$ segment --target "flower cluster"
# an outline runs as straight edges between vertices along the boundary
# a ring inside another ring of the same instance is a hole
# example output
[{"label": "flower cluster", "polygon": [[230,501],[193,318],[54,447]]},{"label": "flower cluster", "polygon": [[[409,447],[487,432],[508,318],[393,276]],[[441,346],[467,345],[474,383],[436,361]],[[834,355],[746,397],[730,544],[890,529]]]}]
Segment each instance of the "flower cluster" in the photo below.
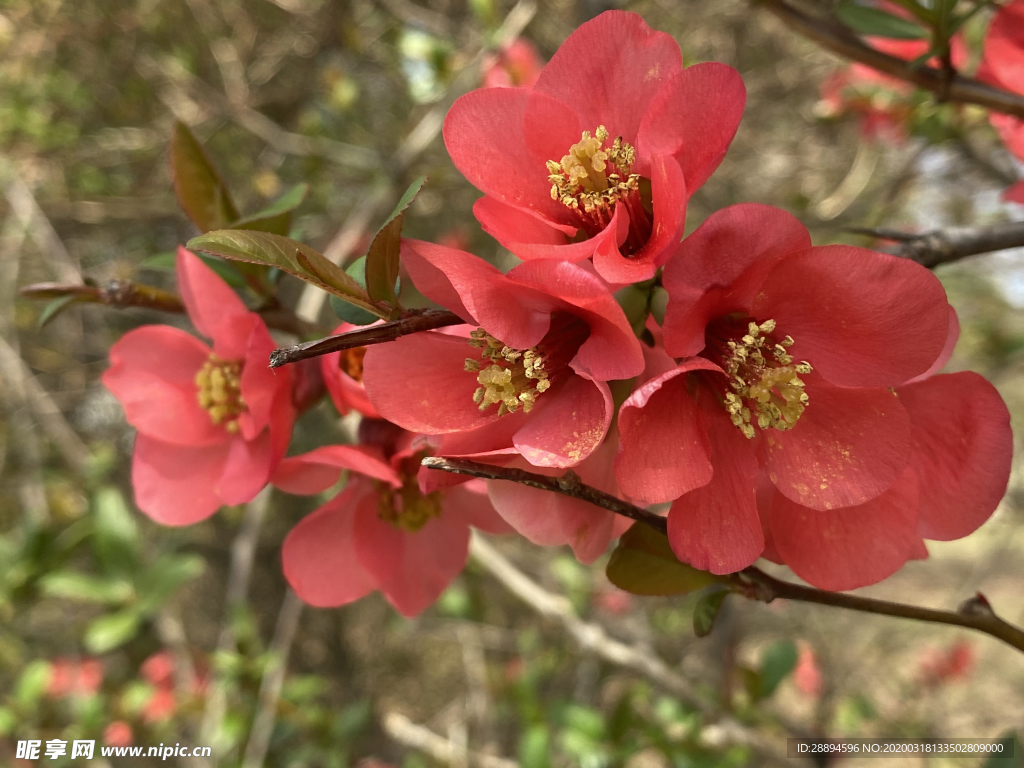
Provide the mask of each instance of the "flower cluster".
[{"label": "flower cluster", "polygon": [[[643,505],[668,504],[668,541],[680,560],[716,574],[737,572],[762,557],[784,564],[815,586],[841,591],[877,582],[910,560],[927,557],[924,540],[964,537],[991,516],[1006,486],[1012,449],[1007,410],[993,386],[974,373],[939,374],[956,342],[959,324],[940,283],[928,270],[908,260],[846,245],[813,246],[807,231],[790,213],[762,205],[735,205],[719,211],[683,239],[687,200],[719,165],[737,129],[745,100],[737,71],[719,64],[683,65],[678,45],[634,14],[610,10],[575,31],[531,84],[474,90],[453,104],[443,134],[454,164],[484,195],[473,208],[481,226],[523,261],[505,273],[463,249],[403,239],[400,263],[420,294],[457,316],[461,323],[323,357],[319,379],[265,366],[272,342],[266,327],[200,259],[183,249],[178,256],[179,285],[191,321],[213,347],[174,327],[152,326],[130,332],[114,346],[105,379],[137,431],[133,475],[139,507],[159,522],[182,525],[206,518],[222,505],[246,502],[268,483],[289,494],[331,496],[292,530],[283,544],[283,572],[300,597],[316,606],[336,606],[379,590],[402,614],[415,615],[431,604],[465,565],[471,527],[498,534],[514,530],[540,545],[570,545],[581,562],[595,561],[631,522],[580,500],[499,479],[485,483],[422,468],[424,456],[458,457],[556,476],[571,468],[583,483]],[[340,413],[359,413],[358,440],[286,457],[293,422],[320,378]]]}]

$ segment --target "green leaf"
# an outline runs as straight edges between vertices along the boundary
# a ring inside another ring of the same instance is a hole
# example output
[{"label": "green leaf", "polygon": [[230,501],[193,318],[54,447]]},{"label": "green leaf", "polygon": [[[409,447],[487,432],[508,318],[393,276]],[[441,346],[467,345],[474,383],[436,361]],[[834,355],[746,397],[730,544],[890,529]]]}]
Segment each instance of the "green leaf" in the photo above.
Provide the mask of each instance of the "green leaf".
[{"label": "green leaf", "polygon": [[[220,277],[233,288],[240,289],[246,287],[247,282],[242,274],[238,270],[235,265],[222,259],[203,253],[197,253],[198,257]],[[177,257],[175,252],[164,252],[145,259],[139,266],[143,268],[162,271],[176,272]]]},{"label": "green leaf", "polygon": [[520,739],[519,746],[519,762],[522,768],[547,768],[551,765],[549,757],[550,753],[550,736],[547,726],[540,724],[535,724],[530,726]]},{"label": "green leaf", "polygon": [[393,212],[375,236],[366,257],[365,275],[367,292],[372,299],[379,302],[387,302],[397,308],[398,304],[395,292],[395,286],[399,271],[401,234],[405,211],[412,202],[426,181],[426,177],[420,177],[413,182],[402,196]]},{"label": "green leaf", "polygon": [[51,675],[51,666],[46,660],[36,660],[29,663],[22,672],[14,689],[14,698],[22,708],[32,708],[43,695],[48,685]]},{"label": "green leaf", "polygon": [[40,314],[38,321],[38,327],[43,328],[54,319],[68,307],[80,299],[79,295],[68,295],[52,300],[44,307]]},{"label": "green leaf", "polygon": [[166,555],[160,558],[138,579],[137,587],[140,597],[139,610],[147,614],[159,610],[184,584],[200,575],[204,569],[206,563],[199,555]]},{"label": "green leaf", "polygon": [[722,581],[717,576],[680,562],[672,551],[665,535],[642,523],[635,523],[621,538],[609,561],[606,571],[607,578],[618,587],[633,594],[663,596],[685,594]]},{"label": "green leaf", "polygon": [[99,561],[107,571],[131,574],[135,571],[139,536],[137,524],[120,491],[113,487],[105,487],[96,492],[94,500],[93,548]]},{"label": "green leaf", "polygon": [[929,34],[927,30],[916,22],[896,16],[880,9],[860,4],[851,0],[846,0],[837,7],[836,14],[843,23],[859,34],[866,35],[874,35],[888,38],[909,40],[926,38]]},{"label": "green leaf", "polygon": [[291,188],[270,205],[258,212],[240,219],[230,224],[229,228],[233,229],[256,230],[287,236],[291,228],[292,216],[293,212],[305,199],[309,190],[309,185],[305,183],[300,183]]},{"label": "green leaf", "polygon": [[243,230],[221,230],[208,233],[192,239],[187,245],[189,249],[202,251],[233,260],[275,267],[315,285],[332,294],[379,317],[388,317],[391,309],[378,306],[358,283],[342,269],[308,246],[285,237],[269,233]]},{"label": "green leaf", "polygon": [[85,631],[84,644],[91,653],[100,654],[105,653],[132,639],[137,633],[140,627],[140,618],[137,612],[129,609],[102,616],[92,622]]},{"label": "green leaf", "polygon": [[219,229],[238,219],[239,214],[228,189],[203,148],[192,132],[184,123],[175,122],[169,150],[170,171],[173,185],[179,203],[193,223],[203,232]]},{"label": "green leaf", "polygon": [[761,663],[757,698],[765,698],[771,695],[782,681],[792,672],[796,665],[798,655],[796,646],[791,640],[785,640],[774,643],[766,650]]},{"label": "green leaf", "polygon": [[698,601],[694,610],[693,620],[694,632],[697,637],[705,637],[712,631],[717,615],[724,599],[731,592],[724,588],[718,588],[702,596]]},{"label": "green leaf", "polygon": [[43,592],[50,596],[68,599],[109,604],[120,604],[132,599],[133,593],[131,585],[124,581],[104,578],[69,570],[52,572],[42,577],[39,583]]},{"label": "green leaf", "polygon": [[[332,295],[329,299],[331,308],[339,318],[346,322],[361,326],[370,324],[378,320],[377,316],[355,306]],[[355,280],[361,287],[365,288],[365,269],[366,257],[364,256],[351,263],[345,270],[347,274]]]}]

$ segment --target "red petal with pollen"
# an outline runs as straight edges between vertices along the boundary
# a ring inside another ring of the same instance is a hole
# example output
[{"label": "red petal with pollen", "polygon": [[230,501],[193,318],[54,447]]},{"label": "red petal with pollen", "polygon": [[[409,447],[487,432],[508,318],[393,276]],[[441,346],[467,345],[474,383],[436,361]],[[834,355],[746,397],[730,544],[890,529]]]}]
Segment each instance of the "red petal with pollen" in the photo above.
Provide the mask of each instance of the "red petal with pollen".
[{"label": "red petal with pollen", "polygon": [[[634,143],[641,119],[650,102],[666,82],[683,68],[679,46],[670,35],[652,30],[638,14],[618,11],[608,11],[581,26],[567,38],[541,72],[534,89],[550,94],[576,111],[583,129],[593,131],[602,123],[613,138],[620,135],[629,143]],[[557,160],[568,151],[568,145],[553,159]]]},{"label": "red petal with pollen", "polygon": [[132,482],[137,506],[156,522],[171,526],[189,525],[207,518],[216,512],[224,503],[216,493],[228,454],[228,443],[203,447],[173,445],[150,438],[141,433],[136,435],[132,467]]},{"label": "red petal with pollen", "polygon": [[698,420],[699,407],[687,387],[687,372],[698,369],[721,371],[718,367],[702,358],[693,358],[671,371],[655,378],[635,390],[621,406],[618,418],[621,445],[614,465],[619,487],[626,496],[652,504],[670,501],[711,481],[712,475],[708,441]]},{"label": "red petal with pollen", "polygon": [[272,484],[284,492],[299,495],[312,495],[326,490],[337,482],[344,469],[400,487],[401,482],[396,472],[384,458],[379,449],[368,446],[342,445],[330,445],[317,448],[307,453],[282,459],[272,475]]},{"label": "red petal with pollen", "polygon": [[899,388],[897,392],[911,419],[914,445],[910,464],[919,477],[921,502],[918,533],[927,539],[946,540],[958,539],[971,533],[989,518],[1004,494],[1010,472],[1013,444],[1007,408],[999,394],[991,384],[975,372],[964,372],[937,376],[928,380]]},{"label": "red petal with pollen", "polygon": [[[647,243],[633,256],[626,257],[621,254],[621,246],[629,232],[624,225],[620,225],[621,235],[614,241],[607,239],[595,249],[594,265],[599,274],[607,281],[614,284],[628,284],[649,279],[654,276],[655,270],[671,257],[682,238],[685,222],[687,203],[687,191],[681,168],[671,155],[659,155],[652,159],[650,175],[652,184],[653,228]],[[620,202],[616,207],[614,219],[608,230],[626,209]]]},{"label": "red petal with pollen", "polygon": [[354,527],[356,551],[360,562],[376,580],[379,588],[396,609],[406,616],[416,616],[431,605],[465,566],[468,553],[469,529],[460,518],[448,519],[443,513],[427,522],[418,532],[406,532],[379,518],[373,496],[358,509]]},{"label": "red petal with pollen", "polygon": [[224,427],[213,424],[207,411],[200,407],[197,397],[196,375],[212,351],[198,339],[181,330],[169,326],[153,325],[130,330],[110,348],[111,367],[102,375],[103,383],[121,403],[125,410],[127,421],[141,433],[168,443],[199,446],[226,443],[230,436]]},{"label": "red petal with pollen", "polygon": [[717,211],[683,241],[664,269],[663,285],[670,295],[663,328],[666,349],[677,358],[695,355],[704,347],[706,326],[713,319],[737,311],[747,312],[767,274],[783,256],[811,247],[811,239],[805,227],[794,216],[780,209],[760,204],[739,204]]},{"label": "red petal with pollen", "polygon": [[333,607],[350,603],[373,591],[376,587],[376,581],[361,565],[356,554],[353,538],[353,522],[359,506],[366,498],[374,499],[373,493],[366,482],[355,481],[348,484],[342,492],[329,502],[301,520],[285,538],[282,548],[283,572],[290,586],[304,602],[317,607]]},{"label": "red petal with pollen", "polygon": [[429,434],[440,434],[474,429],[497,419],[497,407],[491,407],[485,414],[473,401],[473,394],[479,386],[476,374],[464,370],[465,358],[478,358],[479,350],[469,345],[466,339],[429,331],[400,338],[393,342],[371,346],[364,357],[363,380],[372,404],[382,417],[411,431]]},{"label": "red petal with pollen", "polygon": [[787,565],[799,576],[816,587],[834,591],[850,590],[876,583],[897,571],[912,554],[920,554],[916,532],[918,504],[918,484],[914,473],[908,470],[883,494],[864,504],[821,512],[801,506],[777,492],[771,504],[771,527],[773,541]]},{"label": "red petal with pollen", "polygon": [[[703,411],[701,421],[707,435],[714,472],[709,483],[682,496],[673,503],[668,516],[668,536],[671,547],[680,560],[700,569],[719,574],[736,572],[752,564],[764,550],[764,539],[758,515],[755,492],[759,465],[751,444],[730,422],[723,409],[721,414]],[[707,403],[704,407],[715,408],[715,403]]]},{"label": "red petal with pollen", "polygon": [[581,126],[571,108],[543,93],[524,88],[475,89],[456,100],[446,116],[443,129],[445,144],[456,167],[477,188],[489,196],[556,225],[575,226],[572,214],[565,206],[551,198],[546,161],[558,162],[581,137]]},{"label": "red petal with pollen", "polygon": [[244,359],[251,329],[247,318],[250,313],[236,293],[208,266],[201,259],[180,246],[177,253],[177,275],[180,293],[190,319],[200,334],[214,342],[215,352],[225,360]]},{"label": "red petal with pollen", "polygon": [[746,93],[742,78],[736,70],[724,64],[710,62],[691,66],[674,76],[652,102],[640,125],[637,149],[642,168],[649,159],[662,154],[674,155],[681,166],[689,195],[699,189],[722,161],[739,125],[745,105]]},{"label": "red petal with pollen", "polygon": [[809,361],[816,371],[833,383],[843,386],[895,386],[928,370],[941,353],[948,335],[949,315],[945,291],[936,277],[928,270],[910,260],[851,246],[837,245],[812,248],[785,258],[769,273],[751,310],[758,322],[771,318],[777,321],[777,334],[791,335],[796,341],[790,352],[796,359]]},{"label": "red petal with pollen", "polygon": [[909,416],[898,398],[888,389],[835,387],[814,374],[801,376],[807,384],[808,405],[793,429],[784,431],[769,429],[763,431],[766,470],[780,492],[795,502],[814,509],[824,510],[861,504],[887,490],[902,473],[907,464],[912,445]]},{"label": "red petal with pollen", "polygon": [[570,375],[564,383],[556,385],[551,391],[541,394],[524,425],[514,436],[514,444],[524,458],[536,467],[572,467],[586,459],[602,442],[608,430],[614,407],[608,386],[600,381],[592,381],[581,375]]}]

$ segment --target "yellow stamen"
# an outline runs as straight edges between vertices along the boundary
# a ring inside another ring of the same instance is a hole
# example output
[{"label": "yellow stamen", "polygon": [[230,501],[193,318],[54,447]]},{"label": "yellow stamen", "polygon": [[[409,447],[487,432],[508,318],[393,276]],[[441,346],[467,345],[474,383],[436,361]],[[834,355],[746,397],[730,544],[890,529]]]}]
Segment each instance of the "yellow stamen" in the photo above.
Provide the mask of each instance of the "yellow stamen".
[{"label": "yellow stamen", "polygon": [[246,408],[241,392],[240,378],[243,365],[242,361],[229,361],[223,360],[212,353],[194,377],[197,388],[197,398],[201,407],[209,413],[211,420],[214,424],[222,424],[230,433],[235,433],[239,430],[238,417]]},{"label": "yellow stamen", "polygon": [[422,493],[415,473],[407,474],[402,473],[402,488],[396,489],[382,483],[378,487],[379,493],[378,514],[381,519],[407,532],[416,532],[423,528],[431,519],[441,514],[441,493],[437,491],[427,494]]},{"label": "yellow stamen", "polygon": [[570,147],[569,152],[558,162],[551,160],[546,163],[552,198],[575,210],[581,210],[590,213],[600,208],[607,208],[626,195],[639,189],[639,175],[630,173],[635,157],[635,149],[618,136],[608,148],[603,147],[610,135],[603,124],[591,135],[589,131],[583,131],[581,140]]},{"label": "yellow stamen", "polygon": [[471,333],[470,345],[482,349],[480,357],[483,363],[471,358],[465,360],[465,371],[478,372],[477,381],[481,386],[474,392],[473,400],[483,412],[493,405],[498,405],[498,415],[517,411],[521,406],[526,413],[532,410],[537,397],[551,386],[543,357],[536,348],[521,350],[511,348],[482,329],[477,329]]}]

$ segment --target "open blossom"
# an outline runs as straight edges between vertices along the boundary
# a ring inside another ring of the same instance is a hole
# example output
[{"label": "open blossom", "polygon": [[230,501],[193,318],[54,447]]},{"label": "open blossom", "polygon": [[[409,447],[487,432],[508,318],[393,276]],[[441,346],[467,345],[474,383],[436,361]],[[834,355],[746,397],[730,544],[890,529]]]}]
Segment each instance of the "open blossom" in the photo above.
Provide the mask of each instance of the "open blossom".
[{"label": "open blossom", "polygon": [[933,375],[950,356],[959,329],[940,283],[928,270],[908,260],[845,245],[812,247],[805,227],[784,211],[760,205],[738,205],[717,212],[687,239],[662,276],[670,298],[663,329],[665,350],[679,364],[638,387],[622,406],[619,418],[621,449],[615,468],[624,493],[649,502],[673,501],[668,520],[669,541],[681,560],[715,573],[735,572],[763,555],[786,564],[807,581],[824,589],[843,590],[878,582],[910,559],[927,556],[922,539],[948,540],[968,535],[991,515],[1006,488],[1012,448],[1008,411],[994,387],[975,373]]},{"label": "open blossom", "polygon": [[474,213],[485,230],[521,259],[593,260],[598,273],[608,282],[623,284],[648,279],[669,257],[682,236],[687,201],[721,162],[738,126],[745,102],[745,91],[739,74],[728,66],[708,62],[683,69],[679,47],[670,35],[651,30],[639,15],[611,10],[577,28],[557,51],[532,88],[483,88],[461,97],[450,110],[444,125],[445,143],[456,166],[485,196],[475,203]]},{"label": "open blossom", "polygon": [[482,64],[483,82],[484,87],[499,87],[534,86],[544,64],[534,45],[524,38],[516,38],[496,52],[487,56]]},{"label": "open blossom", "polygon": [[[449,332],[425,332],[369,348],[364,359],[363,379],[371,402],[381,416],[413,432],[447,436],[443,448],[444,455],[519,454],[534,466],[563,468],[580,464],[603,442],[615,410],[607,381],[632,378],[642,371],[644,363],[641,347],[619,305],[600,279],[584,266],[560,261],[538,261],[523,263],[505,274],[472,254],[424,242],[404,240],[401,257],[416,287],[427,297],[459,315],[467,323]],[[449,448],[453,439],[460,443],[460,449]]]},{"label": "open blossom", "polygon": [[437,474],[419,466],[422,458],[434,452],[427,441],[382,420],[364,419],[360,425],[361,445],[329,445],[282,461],[274,475],[274,485],[287,492],[306,495],[322,492],[336,483],[342,471],[353,473],[341,493],[299,522],[285,539],[282,556],[285,578],[306,603],[321,607],[344,605],[378,589],[404,616],[416,616],[433,603],[466,564],[471,526],[493,533],[506,533],[509,529],[489,504],[482,482],[475,481],[440,487],[427,476]]},{"label": "open blossom", "polygon": [[267,368],[268,355],[276,346],[260,316],[247,310],[237,295],[198,256],[179,248],[177,262],[179,288],[189,316],[199,333],[213,341],[213,348],[181,329],[162,325],[143,326],[126,333],[110,350],[111,367],[102,376],[103,383],[122,403],[128,421],[137,431],[131,469],[137,506],[156,521],[168,525],[188,525],[210,516],[221,506],[248,502],[268,483],[273,468],[286,451],[295,415],[291,397],[292,374],[284,369],[276,371]]},{"label": "open blossom", "polygon": [[[998,9],[989,27],[983,46],[983,59],[977,75],[978,79],[1024,96],[1024,0],[1012,0]],[[1007,148],[1019,161],[1024,162],[1024,121],[1008,115],[991,111],[989,119]],[[1020,181],[1005,191],[1004,198],[1010,201],[1024,204],[1024,181]]]},{"label": "open blossom", "polygon": [[[366,351],[366,347],[357,347],[324,355],[320,359],[323,380],[332,401],[342,415],[348,414],[352,410],[371,418],[376,418],[377,414],[369,400],[362,382],[363,360]],[[342,323],[333,330],[334,335],[357,330],[358,326],[347,323]]]}]

